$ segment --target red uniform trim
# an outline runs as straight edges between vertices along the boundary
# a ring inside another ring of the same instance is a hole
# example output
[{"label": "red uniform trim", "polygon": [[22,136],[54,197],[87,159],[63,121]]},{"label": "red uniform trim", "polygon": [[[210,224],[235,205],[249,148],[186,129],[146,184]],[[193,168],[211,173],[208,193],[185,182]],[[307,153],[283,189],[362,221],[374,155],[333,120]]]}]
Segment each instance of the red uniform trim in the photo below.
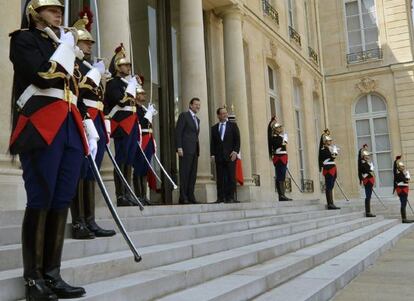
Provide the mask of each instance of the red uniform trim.
[{"label": "red uniform trim", "polygon": [[142,141],[141,146],[143,150],[145,150],[148,144],[152,139],[153,141],[153,135],[149,133],[148,134],[144,134],[142,137]]},{"label": "red uniform trim", "polygon": [[288,159],[288,155],[286,154],[283,154],[279,155],[274,155],[272,159],[274,165],[276,165],[278,162],[282,162],[283,165],[287,165]]},{"label": "red uniform trim", "polygon": [[323,173],[322,171],[323,176],[327,176],[325,175],[329,174],[334,177],[335,177],[337,173],[337,169],[335,165],[332,168],[328,169],[324,167],[323,168]]},{"label": "red uniform trim", "polygon": [[116,122],[112,117],[111,122],[111,136],[115,132],[118,127],[121,127],[127,134],[128,135],[130,134],[132,130],[134,125],[137,121],[137,115],[138,114],[134,113],[133,114],[127,117],[121,121],[120,122]]},{"label": "red uniform trim", "polygon": [[398,186],[397,185],[396,190],[398,196],[403,195],[408,195],[409,189],[409,187],[407,186]]},{"label": "red uniform trim", "polygon": [[375,177],[367,177],[362,180],[362,181],[365,187],[367,184],[371,184],[373,187],[375,183]]},{"label": "red uniform trim", "polygon": [[[16,141],[29,122],[33,125],[47,144],[50,145],[54,140],[63,123],[69,114],[68,103],[62,100],[58,100],[41,108],[30,116],[19,115],[17,124],[11,136],[10,143],[10,147]],[[85,154],[89,154],[89,150],[83,126],[82,119],[77,107],[73,104],[71,104],[71,110],[81,138],[84,148]]]}]

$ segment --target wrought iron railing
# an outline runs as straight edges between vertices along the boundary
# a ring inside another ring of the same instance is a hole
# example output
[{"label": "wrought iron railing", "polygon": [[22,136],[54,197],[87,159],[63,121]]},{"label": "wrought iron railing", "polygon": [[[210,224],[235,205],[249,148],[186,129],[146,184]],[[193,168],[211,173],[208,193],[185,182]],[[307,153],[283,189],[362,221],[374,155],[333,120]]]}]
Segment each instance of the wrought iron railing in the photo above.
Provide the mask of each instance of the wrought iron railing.
[{"label": "wrought iron railing", "polygon": [[299,33],[293,28],[290,25],[289,27],[289,34],[290,38],[296,42],[300,47],[301,45],[301,37]]},{"label": "wrought iron railing", "polygon": [[378,47],[378,48],[358,52],[354,53],[347,54],[347,62],[348,64],[357,63],[363,62],[375,59],[381,59],[383,58],[383,54],[382,49]]},{"label": "wrought iron railing", "polygon": [[318,55],[314,49],[310,47],[308,47],[309,52],[309,56],[312,61],[316,64],[318,65],[319,64],[318,59]]},{"label": "wrought iron railing", "polygon": [[262,4],[264,15],[266,15],[268,16],[275,21],[276,24],[279,25],[279,14],[275,8],[267,1],[269,0],[262,0]]},{"label": "wrought iron railing", "polygon": [[302,179],[301,181],[302,191],[306,193],[313,193],[314,191],[314,184],[313,180],[307,179]]}]

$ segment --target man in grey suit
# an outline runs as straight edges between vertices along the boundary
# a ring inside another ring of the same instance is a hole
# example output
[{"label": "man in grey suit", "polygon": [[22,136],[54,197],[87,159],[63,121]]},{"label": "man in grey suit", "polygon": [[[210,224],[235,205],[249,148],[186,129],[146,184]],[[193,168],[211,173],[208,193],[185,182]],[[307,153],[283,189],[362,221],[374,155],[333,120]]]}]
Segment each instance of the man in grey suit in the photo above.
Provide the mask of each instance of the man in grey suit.
[{"label": "man in grey suit", "polygon": [[200,121],[196,115],[200,109],[200,98],[192,98],[189,105],[189,111],[180,113],[176,126],[176,142],[177,152],[179,156],[180,195],[179,202],[181,204],[197,204],[194,194],[194,189],[196,180],[199,151],[199,141],[198,137],[200,129]]}]

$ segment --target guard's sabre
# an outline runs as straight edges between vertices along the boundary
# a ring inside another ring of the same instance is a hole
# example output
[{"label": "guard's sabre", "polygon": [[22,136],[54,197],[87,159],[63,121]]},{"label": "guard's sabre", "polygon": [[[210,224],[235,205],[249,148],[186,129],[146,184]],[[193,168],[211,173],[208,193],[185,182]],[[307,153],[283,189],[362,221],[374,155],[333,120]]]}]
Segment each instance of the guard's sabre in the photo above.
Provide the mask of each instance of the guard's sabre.
[{"label": "guard's sabre", "polygon": [[287,170],[287,171],[291,179],[300,192],[303,193],[303,192],[302,190],[293,177],[288,167]]},{"label": "guard's sabre", "polygon": [[382,205],[385,209],[388,209],[378,195],[374,189],[372,189],[372,190],[374,194],[378,200]]},{"label": "guard's sabre", "polygon": [[140,150],[147,164],[154,175],[159,182],[161,183],[162,181],[153,168],[146,155],[139,142],[137,140],[138,147]]},{"label": "guard's sabre", "polygon": [[407,202],[414,216],[414,211],[408,199]]},{"label": "guard's sabre", "polygon": [[350,201],[349,199],[344,192],[337,178],[335,181],[339,189],[346,200],[347,201],[349,202]]},{"label": "guard's sabre", "polygon": [[106,150],[114,166],[116,172],[118,176],[119,176],[126,187],[129,193],[132,195],[133,199],[134,200],[130,200],[128,197],[127,200],[133,204],[138,206],[142,212],[143,209],[144,211],[144,207],[140,201],[138,197],[137,197],[125,178],[116,161],[108,145],[105,145]]},{"label": "guard's sabre", "polygon": [[152,78],[152,59],[150,45],[148,47],[149,58],[150,76],[150,104],[152,104],[153,91]]},{"label": "guard's sabre", "polygon": [[112,202],[104,184],[101,176],[94,160],[90,154],[87,157],[91,167],[92,171],[101,191],[105,201],[111,214],[121,233],[128,245],[130,249],[134,256],[134,260],[139,263],[142,259],[127,232],[122,222],[119,217],[117,212]]},{"label": "guard's sabre", "polygon": [[178,186],[176,184],[169,175],[161,163],[157,155],[156,154],[155,152],[154,155],[154,156],[158,164],[165,175],[172,185],[174,190],[178,188]]}]

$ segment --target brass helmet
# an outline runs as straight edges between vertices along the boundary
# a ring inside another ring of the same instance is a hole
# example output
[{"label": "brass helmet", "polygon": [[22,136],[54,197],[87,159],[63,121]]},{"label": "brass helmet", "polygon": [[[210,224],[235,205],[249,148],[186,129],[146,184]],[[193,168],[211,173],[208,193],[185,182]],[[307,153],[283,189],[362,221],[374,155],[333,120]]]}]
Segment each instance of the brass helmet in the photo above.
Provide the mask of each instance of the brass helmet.
[{"label": "brass helmet", "polygon": [[273,136],[274,134],[274,136],[278,134],[278,132],[277,131],[281,129],[283,126],[282,124],[278,123],[278,122],[275,118],[271,123],[270,125],[272,133]]},{"label": "brass helmet", "polygon": [[95,41],[92,36],[90,32],[86,29],[86,25],[90,24],[89,23],[89,20],[87,14],[85,14],[82,18],[75,22],[76,23],[72,26],[76,29],[78,37],[78,41],[89,41],[93,43],[95,43]]},{"label": "brass helmet", "polygon": [[26,16],[28,24],[30,25],[31,19],[35,20],[39,20],[39,15],[37,11],[40,8],[50,6],[55,6],[60,7],[63,12],[64,8],[64,5],[58,0],[31,0],[28,4],[26,8]]},{"label": "brass helmet", "polygon": [[120,72],[119,67],[119,66],[128,64],[130,65],[131,63],[129,59],[128,59],[126,55],[126,51],[122,43],[121,44],[115,51],[115,58],[114,56],[115,69]]},{"label": "brass helmet", "polygon": [[325,129],[324,132],[321,137],[322,142],[325,143],[328,141],[332,141],[333,140],[331,136],[330,137],[330,133],[329,129]]},{"label": "brass helmet", "polygon": [[404,162],[400,159],[396,161],[396,166],[398,170],[402,170],[406,167],[405,166]]},{"label": "brass helmet", "polygon": [[366,149],[363,149],[361,152],[361,156],[363,157],[367,156],[371,156],[373,154]]}]

